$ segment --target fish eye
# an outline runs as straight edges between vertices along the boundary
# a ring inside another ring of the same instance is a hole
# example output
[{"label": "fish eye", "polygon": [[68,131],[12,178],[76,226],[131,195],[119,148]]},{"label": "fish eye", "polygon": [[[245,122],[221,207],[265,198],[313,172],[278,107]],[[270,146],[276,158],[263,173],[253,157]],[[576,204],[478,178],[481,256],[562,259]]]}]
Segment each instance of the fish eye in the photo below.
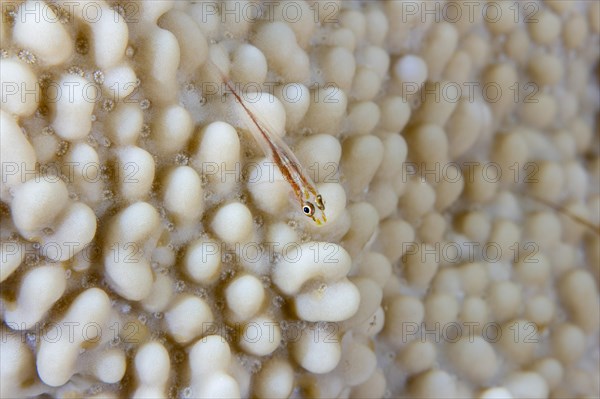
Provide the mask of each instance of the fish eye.
[{"label": "fish eye", "polygon": [[324,210],[325,208],[323,200],[321,195],[320,194],[316,196],[316,203],[317,207],[321,210]]},{"label": "fish eye", "polygon": [[309,202],[305,202],[302,209],[305,215],[309,216],[313,216],[315,211],[314,205],[313,204]]}]

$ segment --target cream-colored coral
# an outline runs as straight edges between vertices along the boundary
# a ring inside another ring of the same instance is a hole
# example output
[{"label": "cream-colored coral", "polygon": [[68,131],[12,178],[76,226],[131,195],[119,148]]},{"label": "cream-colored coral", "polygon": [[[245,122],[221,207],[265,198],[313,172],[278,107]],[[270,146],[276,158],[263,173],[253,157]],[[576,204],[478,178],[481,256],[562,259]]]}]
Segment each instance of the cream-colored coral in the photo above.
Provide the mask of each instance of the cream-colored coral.
[{"label": "cream-colored coral", "polygon": [[[1,294],[0,397],[260,397],[477,397],[481,398],[592,397],[600,395],[599,334],[600,175],[598,147],[600,2],[562,0],[457,2],[301,0],[289,1],[105,1],[85,2],[18,0],[3,2],[0,23],[0,145],[1,179],[0,272]],[[247,131],[257,127],[230,94],[215,66],[224,72],[272,133],[288,143],[324,198],[328,222],[319,227],[302,214],[285,174]]]}]

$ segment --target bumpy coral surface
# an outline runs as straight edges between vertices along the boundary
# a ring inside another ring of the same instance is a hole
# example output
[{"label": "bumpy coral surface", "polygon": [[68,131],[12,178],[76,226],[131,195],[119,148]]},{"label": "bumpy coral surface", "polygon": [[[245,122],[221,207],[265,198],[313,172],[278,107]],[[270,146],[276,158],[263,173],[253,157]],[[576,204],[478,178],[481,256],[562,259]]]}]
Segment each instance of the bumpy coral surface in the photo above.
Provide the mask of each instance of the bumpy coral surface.
[{"label": "bumpy coral surface", "polygon": [[[583,1],[303,1],[14,1],[1,2],[0,48],[1,112],[1,297],[0,396],[5,397],[179,397],[183,398],[386,397],[468,397],[491,398],[597,397],[599,393],[600,163],[598,146],[600,2]],[[324,199],[327,222],[320,226],[304,215],[289,178],[262,133],[275,142],[286,141]],[[234,94],[244,97],[246,111]]]}]

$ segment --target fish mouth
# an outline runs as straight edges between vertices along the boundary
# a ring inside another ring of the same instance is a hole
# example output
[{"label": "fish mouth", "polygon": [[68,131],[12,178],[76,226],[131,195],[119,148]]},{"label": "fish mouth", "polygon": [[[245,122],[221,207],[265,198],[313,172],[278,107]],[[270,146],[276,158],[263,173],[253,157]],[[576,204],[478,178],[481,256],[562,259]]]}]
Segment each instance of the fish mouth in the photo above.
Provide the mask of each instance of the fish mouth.
[{"label": "fish mouth", "polygon": [[327,219],[325,215],[323,215],[322,219],[320,218],[318,219],[313,216],[312,218],[316,225],[319,226],[324,225],[327,221]]}]

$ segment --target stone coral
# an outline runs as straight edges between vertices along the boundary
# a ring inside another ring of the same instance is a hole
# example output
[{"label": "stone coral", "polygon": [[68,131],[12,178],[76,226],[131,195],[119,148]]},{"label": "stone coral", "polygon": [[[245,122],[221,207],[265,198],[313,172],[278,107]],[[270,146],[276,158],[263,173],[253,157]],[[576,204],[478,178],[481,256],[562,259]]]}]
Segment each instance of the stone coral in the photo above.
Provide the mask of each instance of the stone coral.
[{"label": "stone coral", "polygon": [[[599,396],[599,364],[600,182],[597,124],[600,3],[583,1],[430,1],[344,2],[336,0],[268,2],[244,1],[14,1],[3,2],[0,35],[2,210],[0,266],[1,295],[0,396],[5,397],[250,397],[452,397],[507,398]],[[325,198],[328,223],[318,227],[301,213],[281,172],[252,139],[228,89],[212,66],[217,65],[281,138],[288,143]]]}]

